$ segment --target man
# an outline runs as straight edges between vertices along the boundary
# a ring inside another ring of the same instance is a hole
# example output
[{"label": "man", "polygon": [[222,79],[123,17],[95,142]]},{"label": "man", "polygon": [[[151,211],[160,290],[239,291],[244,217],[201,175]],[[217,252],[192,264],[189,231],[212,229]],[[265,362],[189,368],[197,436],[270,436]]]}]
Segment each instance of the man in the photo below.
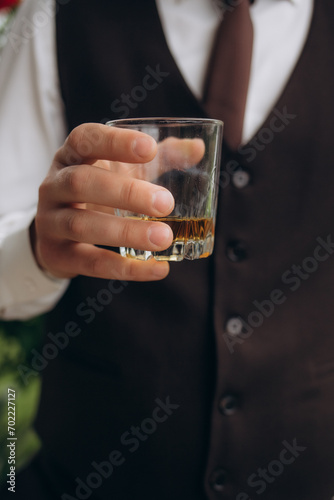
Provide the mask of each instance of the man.
[{"label": "man", "polygon": [[[155,143],[146,137],[105,127],[101,122],[127,116],[206,116],[205,91],[220,22],[246,2],[231,3],[223,12],[215,2],[111,2],[61,1],[55,16],[47,5],[26,0],[4,58],[1,75],[1,151],[6,151],[2,179],[2,277],[1,303],[3,318],[24,317],[53,309],[47,316],[45,345],[22,376],[28,384],[34,372],[42,372],[43,388],[36,426],[43,443],[42,452],[17,480],[18,496],[29,487],[33,498],[252,499],[260,495],[267,499],[326,500],[333,496],[334,435],[332,302],[333,274],[332,130],[334,67],[331,48],[333,9],[330,1],[257,0],[249,7],[254,33],[252,62],[241,142],[238,148],[225,141],[214,257],[170,266],[153,261],[145,263],[123,259],[109,247],[127,246],[160,249],[168,247],[173,236],[163,224],[140,224],[118,219],[95,206],[127,208],[157,216],[168,215],[174,202],[168,193],[146,184],[135,184],[101,168],[103,161],[147,162],[155,155]],[[15,124],[15,144],[10,144]]]}]

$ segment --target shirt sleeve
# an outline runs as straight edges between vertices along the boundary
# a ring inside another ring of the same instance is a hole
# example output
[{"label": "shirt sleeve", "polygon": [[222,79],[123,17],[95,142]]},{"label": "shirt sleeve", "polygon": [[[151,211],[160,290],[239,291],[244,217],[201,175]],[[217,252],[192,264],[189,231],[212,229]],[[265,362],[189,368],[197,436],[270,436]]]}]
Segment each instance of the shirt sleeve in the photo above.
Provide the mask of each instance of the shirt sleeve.
[{"label": "shirt sleeve", "polygon": [[25,0],[19,10],[0,59],[0,317],[4,319],[26,319],[42,313],[52,308],[65,291],[69,281],[52,279],[39,269],[32,253],[29,237],[29,227],[36,213],[39,186],[47,173],[56,150],[61,146],[66,136],[66,124],[62,99],[60,94],[56,60],[55,27],[55,6],[53,1]]}]

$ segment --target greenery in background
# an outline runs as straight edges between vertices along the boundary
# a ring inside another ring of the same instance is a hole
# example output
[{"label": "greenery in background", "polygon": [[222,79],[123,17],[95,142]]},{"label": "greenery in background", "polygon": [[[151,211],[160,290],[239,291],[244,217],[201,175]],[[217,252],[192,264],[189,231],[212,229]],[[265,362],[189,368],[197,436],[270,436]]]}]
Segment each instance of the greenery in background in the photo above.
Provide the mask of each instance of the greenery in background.
[{"label": "greenery in background", "polygon": [[31,350],[38,345],[41,339],[43,318],[41,317],[25,322],[0,322],[0,487],[6,483],[8,470],[8,453],[7,442],[8,432],[7,428],[8,414],[8,387],[16,390],[16,435],[17,439],[16,452],[16,470],[20,469],[38,450],[40,445],[38,437],[32,427],[32,422],[35,415],[40,393],[40,376],[31,376],[25,384],[17,369],[18,365],[23,364],[29,367],[31,359]]},{"label": "greenery in background", "polygon": [[17,0],[7,2],[0,0],[0,55],[1,51],[7,42],[7,38],[16,13],[17,5],[21,2],[15,1]]}]

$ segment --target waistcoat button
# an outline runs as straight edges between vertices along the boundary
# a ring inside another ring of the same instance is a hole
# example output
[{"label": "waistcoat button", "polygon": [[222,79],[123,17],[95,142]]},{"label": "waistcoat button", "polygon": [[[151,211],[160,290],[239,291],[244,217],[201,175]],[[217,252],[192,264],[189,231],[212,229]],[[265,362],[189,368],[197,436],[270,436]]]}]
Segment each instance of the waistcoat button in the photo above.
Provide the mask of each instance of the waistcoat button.
[{"label": "waistcoat button", "polygon": [[225,470],[223,469],[216,469],[212,474],[210,478],[210,485],[213,490],[217,492],[222,492],[224,489],[226,482],[227,478],[227,474]]},{"label": "waistcoat button", "polygon": [[241,334],[243,329],[243,324],[241,319],[237,317],[232,317],[227,320],[225,327],[226,332],[231,336],[237,336]]},{"label": "waistcoat button", "polygon": [[227,258],[232,262],[239,262],[245,259],[247,255],[245,247],[238,241],[230,241],[227,246],[226,251]]},{"label": "waistcoat button", "polygon": [[250,174],[245,170],[240,169],[235,172],[232,177],[232,183],[236,188],[241,189],[242,189],[247,186],[250,182]]},{"label": "waistcoat button", "polygon": [[238,404],[237,398],[231,395],[226,395],[220,400],[219,405],[219,409],[222,414],[226,416],[232,416],[236,412]]}]

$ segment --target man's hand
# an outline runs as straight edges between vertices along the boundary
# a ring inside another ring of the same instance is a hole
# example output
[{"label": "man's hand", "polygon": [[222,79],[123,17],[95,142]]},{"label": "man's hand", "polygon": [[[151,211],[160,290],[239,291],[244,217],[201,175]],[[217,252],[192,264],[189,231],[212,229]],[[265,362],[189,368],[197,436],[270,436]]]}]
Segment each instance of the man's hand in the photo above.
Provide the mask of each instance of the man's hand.
[{"label": "man's hand", "polygon": [[121,257],[118,253],[97,247],[96,245],[116,247],[122,246],[155,251],[164,250],[171,245],[173,237],[171,229],[165,224],[158,222],[139,221],[115,216],[112,212],[114,208],[124,209],[154,217],[167,216],[173,209],[174,201],[170,192],[151,183],[131,177],[122,166],[126,164],[146,163],[153,159],[157,151],[157,145],[153,139],[143,133],[96,124],[84,124],[74,129],[57,153],[47,176],[40,188],[37,214],[31,229],[32,246],[37,263],[44,270],[56,277],[64,278],[73,277],[79,274],[101,278],[143,281],[156,280],[166,277],[169,271],[168,262],[159,262],[154,259],[144,262]]}]

